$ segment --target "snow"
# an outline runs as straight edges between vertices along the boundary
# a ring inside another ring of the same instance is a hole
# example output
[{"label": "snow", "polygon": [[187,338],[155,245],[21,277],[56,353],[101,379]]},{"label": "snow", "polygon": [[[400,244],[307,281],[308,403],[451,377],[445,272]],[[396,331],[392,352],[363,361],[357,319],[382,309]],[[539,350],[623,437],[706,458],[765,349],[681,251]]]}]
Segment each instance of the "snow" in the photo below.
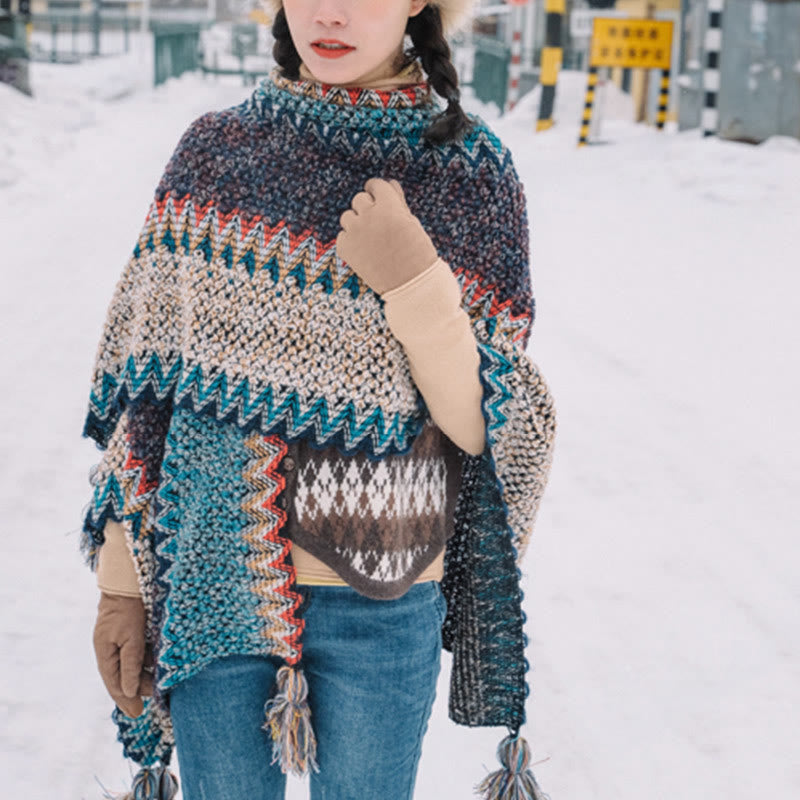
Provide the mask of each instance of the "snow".
[{"label": "snow", "polygon": [[[530,349],[556,397],[559,427],[553,471],[523,570],[532,691],[524,733],[532,747],[537,779],[554,800],[800,797],[797,710],[800,706],[798,531],[800,483],[796,309],[800,165],[800,141],[777,136],[757,147],[634,124],[629,98],[607,86],[600,145],[576,148],[586,76],[565,71],[560,75],[554,129],[534,134],[539,91],[528,94],[505,118],[465,94],[465,107],[484,116],[511,150],[527,191],[537,317]],[[187,76],[148,90],[131,55],[90,65],[32,65],[34,101],[0,86],[0,189],[5,290],[0,297],[4,391],[0,484],[4,521],[0,583],[4,611],[0,631],[0,764],[8,797],[93,798],[128,786],[133,763],[124,761],[90,643],[98,592],[78,553],[78,532],[88,494],[87,472],[98,453],[81,435],[89,376],[107,304],[166,160],[187,124],[206,110],[234,105],[252,90],[238,81]],[[438,695],[419,768],[417,798],[470,797],[473,784],[496,767],[494,751],[505,729],[463,729],[446,718],[450,655],[444,652]],[[308,796],[304,783],[290,780],[289,800]]]}]

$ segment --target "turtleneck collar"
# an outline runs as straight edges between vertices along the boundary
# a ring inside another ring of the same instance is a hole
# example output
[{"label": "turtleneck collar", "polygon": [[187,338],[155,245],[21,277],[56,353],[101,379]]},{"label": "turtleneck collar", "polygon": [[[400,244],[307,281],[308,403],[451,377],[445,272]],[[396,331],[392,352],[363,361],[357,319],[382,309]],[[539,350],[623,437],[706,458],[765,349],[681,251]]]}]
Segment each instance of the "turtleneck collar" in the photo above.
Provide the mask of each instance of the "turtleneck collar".
[{"label": "turtleneck collar", "polygon": [[[336,85],[342,88],[355,88],[388,91],[403,87],[418,85],[425,82],[425,77],[418,59],[414,59],[401,70],[390,76],[368,81],[356,82]],[[322,83],[313,75],[304,62],[301,62],[299,69],[300,78],[311,82]]]},{"label": "turtleneck collar", "polygon": [[261,87],[268,93],[277,90],[311,101],[320,101],[340,107],[353,107],[353,112],[357,109],[404,109],[433,106],[434,102],[430,85],[427,81],[417,58],[395,75],[357,84],[328,84],[318,80],[301,61],[298,79],[285,78],[280,73],[280,67],[276,65],[267,77],[261,80]]}]

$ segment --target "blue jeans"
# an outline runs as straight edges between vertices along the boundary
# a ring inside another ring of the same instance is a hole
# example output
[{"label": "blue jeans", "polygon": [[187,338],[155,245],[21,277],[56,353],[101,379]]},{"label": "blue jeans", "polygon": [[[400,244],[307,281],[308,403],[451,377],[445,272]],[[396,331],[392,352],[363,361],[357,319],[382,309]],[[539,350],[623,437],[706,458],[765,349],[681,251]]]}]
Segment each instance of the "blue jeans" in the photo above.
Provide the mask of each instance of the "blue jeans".
[{"label": "blue jeans", "polygon": [[[412,797],[422,745],[435,696],[441,653],[441,629],[447,605],[437,580],[413,584],[406,594],[394,600],[373,600],[346,586],[302,585],[309,599],[304,615],[302,667],[308,682],[312,725],[317,738],[317,760],[320,771],[310,773],[310,800],[408,800]],[[283,800],[287,781],[278,764],[271,764],[272,741],[269,732],[262,729],[265,702],[269,699],[281,658],[253,655],[231,655],[220,658],[171,689],[170,708],[184,800]]]}]

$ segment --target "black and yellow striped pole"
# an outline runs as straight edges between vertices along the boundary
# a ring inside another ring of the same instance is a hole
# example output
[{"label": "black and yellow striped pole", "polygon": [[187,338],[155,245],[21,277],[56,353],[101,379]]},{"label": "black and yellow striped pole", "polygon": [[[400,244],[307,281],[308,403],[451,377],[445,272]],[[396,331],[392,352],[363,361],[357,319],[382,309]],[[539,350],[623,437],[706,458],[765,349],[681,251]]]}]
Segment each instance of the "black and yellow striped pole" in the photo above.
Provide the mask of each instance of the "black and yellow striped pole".
[{"label": "black and yellow striped pole", "polygon": [[541,69],[540,73],[541,93],[539,113],[536,130],[541,131],[549,129],[553,126],[553,115],[557,77],[563,60],[562,39],[562,31],[566,0],[545,0],[545,29],[546,33],[544,46],[541,53]]},{"label": "black and yellow striped pole", "polygon": [[579,142],[579,147],[584,146],[588,144],[588,135],[590,127],[594,101],[595,90],[598,78],[598,66],[590,66],[588,72],[587,88],[585,98],[584,109],[581,124]]},{"label": "black and yellow striped pole", "polygon": [[670,80],[670,69],[661,69],[661,78],[658,109],[656,117],[656,125],[657,129],[662,130],[666,120],[668,108],[668,103]]}]

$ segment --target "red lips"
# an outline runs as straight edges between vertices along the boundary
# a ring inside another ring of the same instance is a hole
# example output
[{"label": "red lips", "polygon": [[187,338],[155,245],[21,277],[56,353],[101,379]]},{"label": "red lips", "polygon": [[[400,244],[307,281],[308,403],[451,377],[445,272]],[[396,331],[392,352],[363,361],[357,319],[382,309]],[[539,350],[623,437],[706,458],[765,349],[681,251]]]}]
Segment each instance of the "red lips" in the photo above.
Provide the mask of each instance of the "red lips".
[{"label": "red lips", "polygon": [[[356,49],[338,40],[324,39],[320,39],[310,45],[315,53],[324,58],[338,58]],[[322,43],[341,46],[335,49],[320,47],[318,43]]]}]

